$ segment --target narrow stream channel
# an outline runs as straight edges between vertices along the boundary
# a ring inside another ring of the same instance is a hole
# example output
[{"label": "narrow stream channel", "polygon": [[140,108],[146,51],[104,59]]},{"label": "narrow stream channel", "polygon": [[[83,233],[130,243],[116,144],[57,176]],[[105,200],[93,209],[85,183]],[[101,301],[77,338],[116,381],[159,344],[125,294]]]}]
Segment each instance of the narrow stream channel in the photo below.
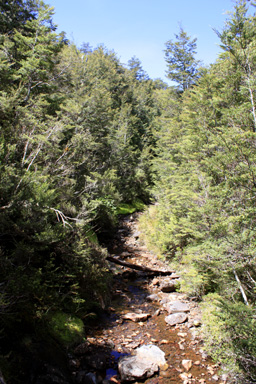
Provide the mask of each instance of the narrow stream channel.
[{"label": "narrow stream channel", "polygon": [[[202,342],[198,335],[200,322],[195,320],[200,315],[196,303],[189,302],[190,310],[187,321],[182,324],[171,326],[166,323],[165,318],[168,314],[164,307],[165,303],[172,301],[186,301],[185,295],[177,292],[169,293],[160,292],[158,285],[160,278],[146,273],[110,264],[115,276],[113,284],[113,298],[107,314],[98,328],[92,330],[91,342],[100,345],[107,342],[112,348],[111,357],[108,361],[104,383],[120,383],[117,367],[118,359],[123,356],[133,354],[136,348],[143,345],[153,344],[159,347],[165,354],[168,366],[165,370],[160,370],[158,374],[141,382],[148,384],[160,383],[165,384],[193,383],[208,384],[212,383],[223,384],[227,382],[218,374],[218,366],[211,361],[202,350]],[[140,244],[136,223],[136,217],[130,216],[121,221],[117,239],[109,251],[114,256],[131,263],[144,265],[156,268],[166,268],[165,264],[149,253],[147,249]],[[145,321],[136,322],[124,319],[125,315],[130,312],[139,314],[146,313],[151,316]],[[149,295],[158,294],[159,300],[149,302]],[[184,362],[188,361],[188,367]]]}]

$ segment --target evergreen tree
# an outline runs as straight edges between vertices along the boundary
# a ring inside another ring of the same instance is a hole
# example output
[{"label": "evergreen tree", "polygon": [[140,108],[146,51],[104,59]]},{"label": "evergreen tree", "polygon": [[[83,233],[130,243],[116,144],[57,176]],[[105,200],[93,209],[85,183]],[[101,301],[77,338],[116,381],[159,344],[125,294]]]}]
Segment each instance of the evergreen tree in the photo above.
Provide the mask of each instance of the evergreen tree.
[{"label": "evergreen tree", "polygon": [[21,30],[25,31],[27,29],[26,24],[27,21],[35,19],[37,14],[38,8],[38,4],[33,0],[1,0],[0,5],[0,34],[8,34],[9,36],[13,34],[15,30]]},{"label": "evergreen tree", "polygon": [[158,121],[156,158],[153,163],[156,173],[156,183],[155,194],[159,204],[150,208],[145,219],[147,223],[145,231],[159,253],[174,261],[174,265],[182,271],[181,290],[203,301],[206,343],[217,359],[225,364],[232,383],[250,383],[255,381],[255,341],[252,336],[248,338],[244,335],[250,335],[254,324],[256,267],[255,250],[255,166],[256,162],[255,141],[255,115],[254,110],[255,88],[255,15],[247,16],[248,8],[246,1],[239,1],[229,19],[223,32],[219,34],[224,52],[216,63],[203,74],[193,89],[188,89],[178,101],[165,90],[161,90],[160,99],[164,110]]},{"label": "evergreen tree", "polygon": [[147,74],[144,70],[139,59],[134,56],[128,62],[128,67],[133,73],[134,71],[135,76],[137,80],[149,80],[149,78]]},{"label": "evergreen tree", "polygon": [[[251,109],[251,113],[250,122],[247,121],[250,125],[253,132],[256,132],[256,117],[255,94],[256,85],[254,76],[256,68],[255,64],[256,52],[256,46],[255,42],[256,34],[256,25],[255,16],[247,16],[248,10],[248,2],[244,0],[239,0],[236,5],[234,12],[231,18],[227,21],[225,29],[221,32],[216,31],[221,41],[221,48],[227,53],[223,56],[229,57],[233,67],[237,74],[237,80],[240,82],[239,87],[239,94],[244,107],[248,110]],[[244,98],[247,94],[247,102],[246,104]]]},{"label": "evergreen tree", "polygon": [[178,83],[178,90],[184,91],[189,88],[196,83],[198,79],[200,74],[199,67],[199,61],[195,59],[197,45],[196,44],[197,38],[191,39],[181,26],[179,33],[175,35],[176,41],[170,40],[166,42],[165,57],[167,64],[167,77],[172,80]]}]

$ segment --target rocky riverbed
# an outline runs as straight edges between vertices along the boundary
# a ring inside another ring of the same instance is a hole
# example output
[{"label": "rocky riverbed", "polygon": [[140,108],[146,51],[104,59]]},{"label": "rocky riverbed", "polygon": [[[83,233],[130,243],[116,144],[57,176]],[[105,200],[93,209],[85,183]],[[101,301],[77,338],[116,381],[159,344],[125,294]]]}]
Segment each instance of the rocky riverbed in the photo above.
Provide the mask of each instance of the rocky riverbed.
[{"label": "rocky riverbed", "polygon": [[[172,270],[168,276],[156,276],[157,273],[144,272],[125,267],[112,262],[108,265],[115,275],[112,290],[112,301],[100,323],[91,326],[87,331],[89,335],[86,342],[76,347],[74,355],[70,360],[70,364],[75,382],[80,383],[96,384],[101,383],[106,384],[126,382],[144,382],[148,384],[160,383],[164,384],[179,383],[188,384],[193,383],[208,384],[213,383],[222,384],[227,383],[227,377],[219,374],[219,366],[214,364],[203,351],[203,343],[200,337],[201,316],[197,303],[187,299],[185,295],[176,291],[179,284],[179,276]],[[119,260],[143,266],[160,271],[168,271],[168,266],[153,255],[140,243],[135,214],[122,219],[115,241],[109,247],[110,254]]]}]

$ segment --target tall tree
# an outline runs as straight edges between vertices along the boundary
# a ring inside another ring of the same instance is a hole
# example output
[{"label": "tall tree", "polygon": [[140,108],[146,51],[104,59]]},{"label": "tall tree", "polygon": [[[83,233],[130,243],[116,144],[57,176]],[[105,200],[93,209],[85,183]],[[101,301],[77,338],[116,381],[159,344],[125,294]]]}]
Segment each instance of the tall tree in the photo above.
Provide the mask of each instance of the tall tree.
[{"label": "tall tree", "polygon": [[[229,57],[233,69],[237,74],[237,84],[239,84],[238,95],[243,104],[243,110],[251,110],[250,122],[247,120],[252,131],[256,133],[256,84],[255,79],[256,63],[256,20],[255,16],[248,16],[248,1],[244,0],[239,0],[236,4],[233,14],[227,22],[223,31],[221,32],[216,31],[221,41],[221,47],[225,52],[224,57]],[[244,96],[247,96],[247,104],[245,101]]]},{"label": "tall tree", "polygon": [[[256,282],[255,235],[256,142],[255,123],[255,36],[256,30],[255,15],[247,16],[248,6],[247,1],[237,1],[233,12],[230,16],[222,33],[219,34],[224,52],[216,63],[201,76],[196,86],[182,94],[180,98],[180,112],[176,118],[171,108],[173,105],[178,109],[175,99],[168,98],[169,107],[165,105],[160,121],[160,132],[158,132],[158,156],[154,161],[158,184],[156,191],[159,204],[153,207],[150,213],[152,239],[165,255],[176,258],[178,268],[183,269],[181,289],[189,294],[205,300],[207,309],[204,316],[209,319],[209,312],[214,315],[213,320],[206,320],[208,329],[206,341],[216,358],[228,365],[227,369],[232,383],[256,383],[256,343],[251,333],[255,319]],[[209,304],[214,297],[219,299],[212,309]],[[147,232],[151,230],[147,219]]]},{"label": "tall tree", "polygon": [[134,74],[137,80],[149,80],[149,76],[147,74],[144,70],[143,68],[140,60],[134,56],[128,61],[128,66],[129,68]]},{"label": "tall tree", "polygon": [[0,0],[0,33],[6,34],[10,35],[14,33],[14,30],[22,30],[26,29],[26,22],[29,20],[35,19],[38,8],[38,4],[33,0]]},{"label": "tall tree", "polygon": [[197,38],[191,39],[181,26],[179,33],[175,35],[176,41],[170,40],[166,42],[165,57],[167,64],[168,69],[167,72],[167,77],[172,80],[178,83],[178,90],[184,91],[189,88],[196,83],[199,77],[199,67],[200,61],[195,59],[197,45],[196,44]]}]

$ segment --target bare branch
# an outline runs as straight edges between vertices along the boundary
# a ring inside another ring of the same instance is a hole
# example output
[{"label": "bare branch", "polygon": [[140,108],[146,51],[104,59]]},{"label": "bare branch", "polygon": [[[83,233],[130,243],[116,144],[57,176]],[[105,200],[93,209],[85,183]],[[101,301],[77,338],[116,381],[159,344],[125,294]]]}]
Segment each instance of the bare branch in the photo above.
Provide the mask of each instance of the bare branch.
[{"label": "bare branch", "polygon": [[233,271],[234,275],[239,287],[241,293],[244,301],[246,305],[249,305],[247,297],[244,290],[241,282],[238,276],[234,267],[232,266]]},{"label": "bare branch", "polygon": [[73,226],[67,221],[69,220],[77,222],[79,221],[78,219],[69,217],[67,216],[61,211],[57,209],[51,207],[50,210],[53,210],[55,212],[58,222],[62,221],[64,228],[67,224],[70,228],[71,227]]}]

